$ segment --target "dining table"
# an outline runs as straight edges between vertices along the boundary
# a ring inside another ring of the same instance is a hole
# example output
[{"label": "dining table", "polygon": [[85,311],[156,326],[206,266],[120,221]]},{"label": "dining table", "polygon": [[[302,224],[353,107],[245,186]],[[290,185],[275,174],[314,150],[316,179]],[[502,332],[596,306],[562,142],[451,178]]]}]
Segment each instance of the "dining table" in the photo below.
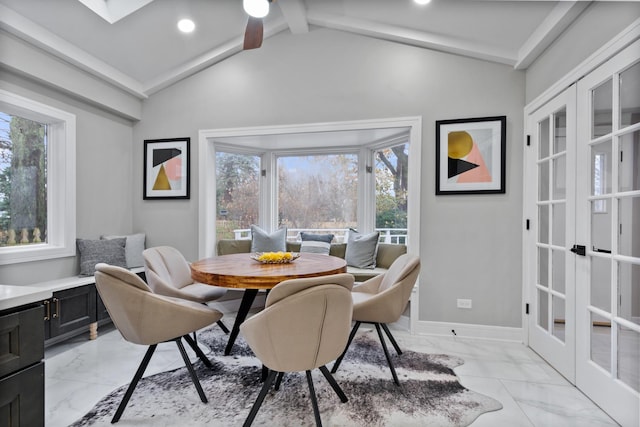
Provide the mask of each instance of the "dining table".
[{"label": "dining table", "polygon": [[258,261],[256,254],[248,253],[241,253],[222,255],[206,258],[191,263],[191,275],[194,281],[210,285],[245,290],[224,352],[225,356],[230,354],[242,324],[246,318],[259,291],[263,290],[268,291],[284,280],[314,277],[337,274],[346,272],[346,262],[343,258],[321,254],[304,252],[292,254],[297,258],[285,263],[269,263]]}]

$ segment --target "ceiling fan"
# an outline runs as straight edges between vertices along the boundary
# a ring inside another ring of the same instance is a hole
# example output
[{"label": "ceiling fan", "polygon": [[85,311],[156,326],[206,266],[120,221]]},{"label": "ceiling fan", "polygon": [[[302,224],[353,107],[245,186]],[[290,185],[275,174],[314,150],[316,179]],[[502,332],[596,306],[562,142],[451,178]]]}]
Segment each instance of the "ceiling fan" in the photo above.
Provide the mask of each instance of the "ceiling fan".
[{"label": "ceiling fan", "polygon": [[275,0],[243,0],[243,5],[244,9],[249,16],[245,32],[243,48],[245,50],[255,49],[261,47],[263,39],[263,19],[269,12],[270,3]]}]

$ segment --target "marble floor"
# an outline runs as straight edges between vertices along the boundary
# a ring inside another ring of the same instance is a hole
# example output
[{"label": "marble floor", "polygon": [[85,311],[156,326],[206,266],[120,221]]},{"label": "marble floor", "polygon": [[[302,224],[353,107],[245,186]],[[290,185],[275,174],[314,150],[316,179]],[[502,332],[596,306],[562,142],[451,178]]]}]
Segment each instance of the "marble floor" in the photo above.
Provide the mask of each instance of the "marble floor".
[{"label": "marble floor", "polygon": [[[465,387],[492,397],[503,403],[502,410],[481,415],[471,426],[476,427],[518,427],[617,426],[615,422],[532,351],[522,344],[450,337],[414,336],[402,331],[393,331],[399,343],[404,348],[422,352],[443,353],[459,356],[466,362],[454,370]],[[69,425],[90,410],[95,403],[112,390],[130,381],[147,347],[127,343],[111,325],[100,329],[97,340],[89,341],[87,336],[79,336],[66,342],[47,348],[45,356],[45,406],[47,427],[60,427]],[[184,365],[174,343],[159,344],[146,374],[152,374]],[[231,325],[231,315],[225,321]],[[148,425],[154,425],[151,419]]]}]

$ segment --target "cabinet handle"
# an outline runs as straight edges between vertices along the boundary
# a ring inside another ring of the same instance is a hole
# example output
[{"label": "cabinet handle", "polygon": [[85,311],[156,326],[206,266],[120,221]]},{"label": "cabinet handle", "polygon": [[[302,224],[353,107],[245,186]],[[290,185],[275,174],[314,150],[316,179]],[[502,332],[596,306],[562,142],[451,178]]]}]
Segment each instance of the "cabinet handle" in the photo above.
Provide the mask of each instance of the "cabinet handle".
[{"label": "cabinet handle", "polygon": [[51,316],[50,309],[50,302],[49,300],[45,300],[44,303],[45,309],[45,313],[44,320],[47,321],[51,319],[50,314]]},{"label": "cabinet handle", "polygon": [[55,311],[52,316],[52,318],[57,318],[59,317],[60,307],[60,300],[57,298],[53,298],[53,302],[56,304]]}]

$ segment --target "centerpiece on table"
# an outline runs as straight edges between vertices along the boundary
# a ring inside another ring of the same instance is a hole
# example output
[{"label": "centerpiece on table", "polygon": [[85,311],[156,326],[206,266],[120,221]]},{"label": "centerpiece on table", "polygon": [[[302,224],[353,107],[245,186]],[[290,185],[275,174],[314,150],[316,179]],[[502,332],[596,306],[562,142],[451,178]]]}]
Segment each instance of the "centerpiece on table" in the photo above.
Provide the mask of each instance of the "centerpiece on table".
[{"label": "centerpiece on table", "polygon": [[278,264],[289,263],[297,259],[300,255],[299,253],[287,252],[277,251],[279,252],[258,252],[251,254],[251,258],[259,262],[267,264]]}]

